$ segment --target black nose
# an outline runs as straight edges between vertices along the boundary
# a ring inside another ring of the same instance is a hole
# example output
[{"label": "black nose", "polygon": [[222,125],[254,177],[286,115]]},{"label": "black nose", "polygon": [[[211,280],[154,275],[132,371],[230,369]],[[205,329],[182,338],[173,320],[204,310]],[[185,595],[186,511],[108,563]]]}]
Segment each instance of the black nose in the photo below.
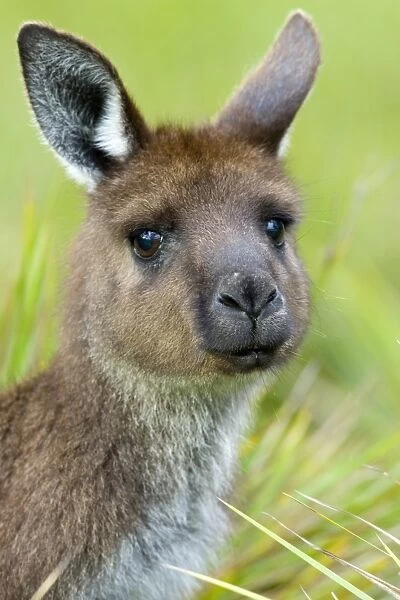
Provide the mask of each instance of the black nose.
[{"label": "black nose", "polygon": [[274,313],[282,303],[282,299],[278,289],[274,283],[270,278],[266,278],[264,274],[259,276],[244,276],[239,273],[235,273],[223,277],[219,283],[217,293],[217,301],[227,309],[246,314],[249,318],[253,320],[260,316],[268,306],[268,313]]}]

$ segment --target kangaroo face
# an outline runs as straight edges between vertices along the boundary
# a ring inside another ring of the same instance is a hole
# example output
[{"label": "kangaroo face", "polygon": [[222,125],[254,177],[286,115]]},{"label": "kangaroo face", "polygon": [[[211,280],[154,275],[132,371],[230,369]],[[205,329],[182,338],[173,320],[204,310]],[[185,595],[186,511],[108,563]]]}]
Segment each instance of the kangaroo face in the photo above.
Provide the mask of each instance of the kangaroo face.
[{"label": "kangaroo face", "polygon": [[113,67],[101,54],[78,39],[35,24],[22,29],[18,43],[30,102],[45,137],[74,177],[87,184],[90,199],[88,216],[74,249],[67,321],[78,320],[80,332],[92,356],[107,368],[117,365],[171,375],[201,375],[224,372],[229,374],[274,367],[290,356],[301,339],[308,320],[308,282],[296,253],[294,231],[300,214],[297,193],[282,171],[278,153],[283,136],[311,87],[319,62],[319,44],[311,23],[299,12],[291,17],[263,63],[249,77],[213,122],[197,129],[161,128],[151,132],[129,98]]},{"label": "kangaroo face", "polygon": [[295,251],[293,234],[299,211],[297,193],[282,173],[278,162],[260,149],[227,136],[222,137],[210,128],[193,132],[161,130],[155,134],[146,151],[124,167],[117,177],[100,185],[92,198],[88,221],[83,233],[84,258],[77,256],[76,262],[83,260],[88,279],[87,300],[87,316],[91,342],[110,349],[115,361],[120,356],[126,361],[157,372],[198,374],[214,371],[234,372],[273,366],[289,355],[299,341],[305,328],[308,312],[308,291],[307,280]]}]

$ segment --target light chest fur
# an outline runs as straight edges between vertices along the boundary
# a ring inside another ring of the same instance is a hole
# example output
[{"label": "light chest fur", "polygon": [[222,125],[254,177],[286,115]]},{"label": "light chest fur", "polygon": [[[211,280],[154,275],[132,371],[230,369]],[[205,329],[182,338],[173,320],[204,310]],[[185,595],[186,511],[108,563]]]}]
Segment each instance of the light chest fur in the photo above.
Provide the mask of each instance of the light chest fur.
[{"label": "light chest fur", "polygon": [[95,580],[90,582],[81,594],[72,593],[71,598],[82,600],[124,600],[130,598],[134,600],[179,600],[187,597],[199,587],[195,579],[170,569],[168,565],[179,566],[183,568],[203,573],[209,568],[227,530],[226,516],[216,498],[209,490],[204,490],[196,497],[196,492],[187,489],[176,501],[151,508],[147,516],[147,523],[139,528],[135,535],[122,541],[119,549]]},{"label": "light chest fur", "polygon": [[[129,598],[136,600],[178,600],[186,598],[199,586],[193,578],[169,569],[169,565],[204,573],[212,564],[228,528],[228,519],[217,497],[224,497],[230,489],[241,436],[247,424],[253,398],[256,394],[254,383],[244,382],[233,391],[232,386],[202,386],[192,390],[186,385],[170,390],[168,385],[152,384],[146,381],[147,396],[150,388],[161,399],[162,411],[157,401],[141,403],[131,415],[132,423],[138,430],[144,422],[152,440],[152,450],[143,466],[148,505],[139,520],[134,533],[122,539],[114,554],[106,560],[100,573],[78,590],[72,592],[71,598],[82,600],[125,600]],[[169,410],[165,412],[165,403],[169,405]]]}]

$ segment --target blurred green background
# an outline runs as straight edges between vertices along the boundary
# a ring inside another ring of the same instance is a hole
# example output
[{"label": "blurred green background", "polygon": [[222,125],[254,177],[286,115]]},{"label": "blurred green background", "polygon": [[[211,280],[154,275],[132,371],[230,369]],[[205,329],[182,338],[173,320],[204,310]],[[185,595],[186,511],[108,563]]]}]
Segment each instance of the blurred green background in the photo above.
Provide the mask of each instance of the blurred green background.
[{"label": "blurred green background", "polygon": [[[396,583],[398,567],[392,559],[322,520],[314,514],[281,495],[299,488],[358,514],[395,533],[400,527],[400,496],[399,492],[400,418],[400,70],[399,61],[400,1],[349,0],[342,2],[303,0],[301,7],[312,15],[322,37],[324,61],[317,85],[297,119],[287,163],[304,194],[306,216],[298,238],[312,281],[314,308],[313,323],[299,360],[287,370],[261,404],[255,429],[243,450],[242,475],[235,500],[237,505],[258,519],[263,511],[271,512],[315,543]],[[80,35],[97,46],[118,66],[121,77],[151,124],[166,120],[184,124],[213,115],[248,69],[262,57],[288,14],[299,5],[288,0],[217,0],[187,1],[137,0],[52,2],[43,0],[17,0],[4,6],[0,23],[0,71],[2,76],[0,165],[2,192],[0,204],[0,377],[8,383],[48,360],[55,346],[55,306],[65,266],[68,244],[82,217],[85,205],[83,192],[70,182],[49,151],[39,141],[25,102],[14,40],[21,22],[36,19]],[[335,589],[339,598],[354,597],[269,539],[240,522],[220,576],[274,598],[328,598]],[[378,598],[388,598],[387,593],[332,559],[320,559]],[[206,598],[231,598],[233,594],[207,587]],[[363,537],[377,540],[375,533],[368,528]],[[359,522],[345,527],[358,531]],[[288,538],[293,535],[278,528]]]}]

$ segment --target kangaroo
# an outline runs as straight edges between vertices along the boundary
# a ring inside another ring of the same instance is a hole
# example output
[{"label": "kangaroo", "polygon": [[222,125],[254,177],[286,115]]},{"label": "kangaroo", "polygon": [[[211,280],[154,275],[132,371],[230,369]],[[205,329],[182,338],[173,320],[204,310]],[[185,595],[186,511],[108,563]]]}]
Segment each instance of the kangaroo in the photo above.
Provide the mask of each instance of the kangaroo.
[{"label": "kangaroo", "polygon": [[166,126],[150,129],[127,93],[114,67],[98,50],[75,37],[39,23],[24,24],[17,39],[27,95],[43,137],[75,180],[85,185],[88,193],[87,215],[73,246],[62,307],[58,350],[46,370],[0,394],[0,599],[25,600],[47,585],[46,598],[57,600],[178,600],[192,597],[198,587],[193,578],[170,569],[169,565],[202,572],[209,568],[227,531],[227,517],[218,497],[226,497],[231,487],[239,445],[259,390],[292,355],[307,328],[309,309],[308,280],[295,246],[295,231],[302,205],[296,188],[284,172],[280,156],[289,126],[312,87],[321,58],[318,37],[310,19],[301,12],[292,13],[263,62],[251,73],[215,118],[192,128]]}]

